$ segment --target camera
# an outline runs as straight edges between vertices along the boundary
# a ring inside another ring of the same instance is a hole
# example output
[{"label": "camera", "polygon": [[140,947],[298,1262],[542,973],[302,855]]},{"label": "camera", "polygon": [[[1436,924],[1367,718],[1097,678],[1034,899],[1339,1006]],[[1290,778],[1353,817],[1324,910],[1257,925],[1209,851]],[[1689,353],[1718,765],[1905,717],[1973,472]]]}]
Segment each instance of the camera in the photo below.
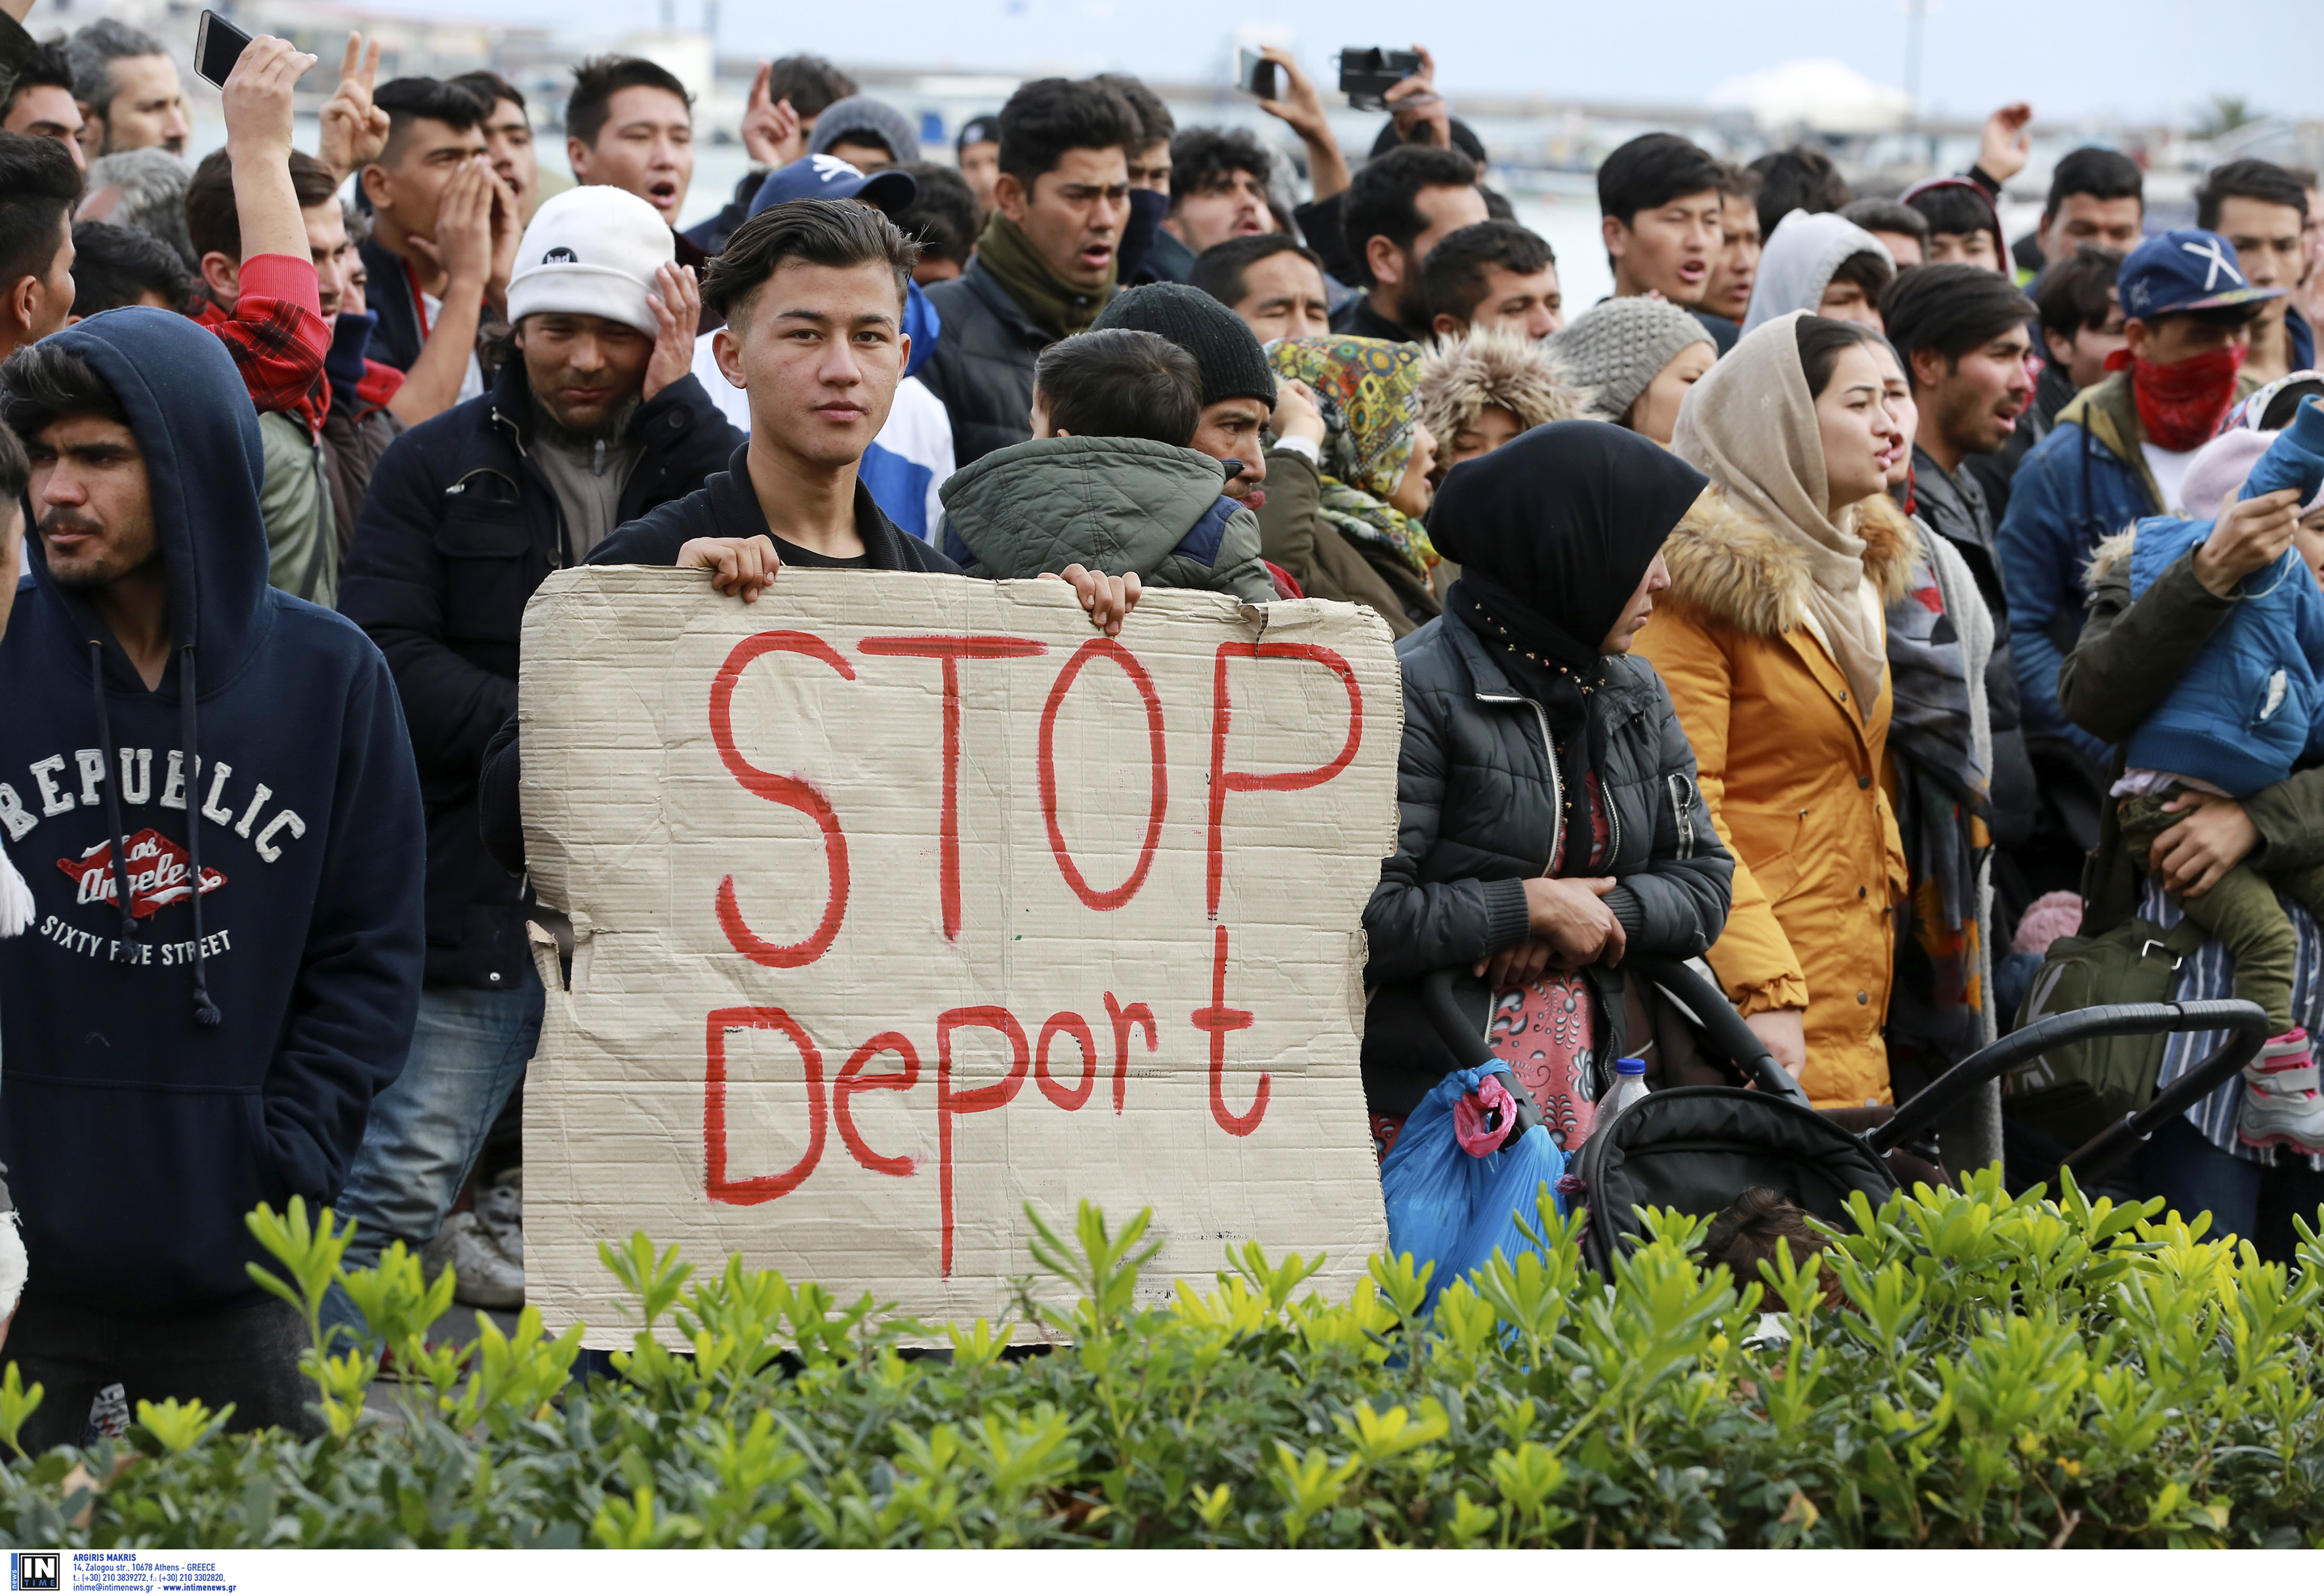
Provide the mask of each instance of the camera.
[{"label": "camera", "polygon": [[1423,60],[1416,51],[1370,48],[1345,48],[1339,53],[1339,88],[1348,95],[1351,108],[1369,110],[1387,110],[1386,91],[1419,70]]}]

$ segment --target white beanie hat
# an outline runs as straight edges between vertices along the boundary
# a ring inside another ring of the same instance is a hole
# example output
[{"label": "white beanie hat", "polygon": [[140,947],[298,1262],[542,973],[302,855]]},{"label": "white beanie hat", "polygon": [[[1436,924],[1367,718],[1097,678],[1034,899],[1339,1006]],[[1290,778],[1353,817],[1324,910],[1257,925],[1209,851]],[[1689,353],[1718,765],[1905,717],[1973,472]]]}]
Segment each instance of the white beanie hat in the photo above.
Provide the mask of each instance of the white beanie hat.
[{"label": "white beanie hat", "polygon": [[647,297],[654,290],[657,267],[675,262],[675,235],[654,206],[624,189],[594,184],[563,191],[543,203],[522,236],[508,291],[508,314],[512,324],[532,313],[589,314],[624,323],[652,337],[659,328]]}]

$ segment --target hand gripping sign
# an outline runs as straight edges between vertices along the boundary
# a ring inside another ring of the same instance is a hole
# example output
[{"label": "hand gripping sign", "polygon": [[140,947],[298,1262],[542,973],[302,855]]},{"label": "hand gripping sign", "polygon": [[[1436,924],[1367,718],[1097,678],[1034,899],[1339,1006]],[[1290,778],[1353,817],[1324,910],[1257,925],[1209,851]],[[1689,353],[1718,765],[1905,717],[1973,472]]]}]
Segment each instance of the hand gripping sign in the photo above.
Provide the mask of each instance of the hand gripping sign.
[{"label": "hand gripping sign", "polygon": [[1313,600],[1247,609],[1216,595],[1149,591],[1115,640],[1093,632],[1064,584],[789,569],[754,605],[715,595],[698,572],[593,567],[552,576],[527,611],[522,654],[523,807],[535,886],[575,923],[569,991],[547,956],[548,1016],[526,1089],[528,1296],[553,1326],[586,1319],[595,1346],[625,1339],[595,1244],[641,1230],[715,1268],[727,1254],[930,1321],[1010,1317],[1009,1279],[1030,1271],[1025,1204],[1065,1221],[1086,1197],[1120,1220],[1150,1205],[1165,1248],[1146,1278],[1158,1296],[1177,1275],[1207,1281],[1230,1242],[1331,1255],[1319,1290],[1349,1289],[1386,1234],[1360,1078],[1363,909],[1394,841],[1402,698],[1388,630],[1368,611]]}]

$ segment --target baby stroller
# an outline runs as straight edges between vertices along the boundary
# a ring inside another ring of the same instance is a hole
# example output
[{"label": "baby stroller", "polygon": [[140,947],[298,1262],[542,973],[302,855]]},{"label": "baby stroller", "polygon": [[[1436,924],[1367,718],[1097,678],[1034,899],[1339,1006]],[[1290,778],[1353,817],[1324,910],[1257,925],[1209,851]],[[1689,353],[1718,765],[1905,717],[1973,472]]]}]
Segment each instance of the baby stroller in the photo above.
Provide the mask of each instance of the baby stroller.
[{"label": "baby stroller", "polygon": [[[1748,1186],[1771,1187],[1827,1223],[1845,1222],[1848,1196],[1861,1189],[1876,1205],[1898,1188],[1886,1155],[1930,1131],[1947,1110],[2013,1067],[2054,1047],[2100,1036],[2227,1030],[2229,1038],[2208,1058],[2157,1093],[2151,1102],[2067,1155],[2062,1161],[2085,1185],[2173,1118],[2228,1080],[2255,1056],[2270,1030],[2264,1010],[2246,1001],[2214,1001],[2107,1005],[2052,1016],[2015,1031],[1954,1066],[1861,1135],[1818,1112],[1710,980],[1690,964],[1640,955],[1626,960],[1622,968],[1647,983],[1687,1020],[1702,1056],[1732,1081],[1729,1086],[1683,1085],[1658,1090],[1592,1132],[1571,1162],[1589,1213],[1584,1257],[1601,1274],[1630,1247],[1635,1206],[1662,1206],[1703,1215],[1718,1213]],[[1452,971],[1438,971],[1423,984],[1431,1024],[1467,1068],[1497,1064],[1488,1039],[1454,998]]]}]

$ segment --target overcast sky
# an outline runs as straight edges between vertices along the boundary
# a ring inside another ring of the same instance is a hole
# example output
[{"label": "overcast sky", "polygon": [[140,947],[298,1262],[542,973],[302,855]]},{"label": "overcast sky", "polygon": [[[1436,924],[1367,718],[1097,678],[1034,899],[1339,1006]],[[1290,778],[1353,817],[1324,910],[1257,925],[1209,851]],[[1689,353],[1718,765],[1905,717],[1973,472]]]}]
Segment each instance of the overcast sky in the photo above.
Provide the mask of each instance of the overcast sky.
[{"label": "overcast sky", "polygon": [[[1417,34],[1435,51],[1447,90],[1572,94],[1609,99],[1698,100],[1726,77],[1802,57],[1837,56],[1880,83],[1903,84],[1906,0],[1661,0],[1660,5],[1603,4],[1599,0],[1492,0],[1467,5],[1368,0],[886,0],[873,5],[799,5],[724,0],[722,42],[728,51],[804,49],[847,60],[1025,71],[1124,69],[1169,79],[1197,80],[1222,73],[1234,31],[1246,25],[1284,32],[1313,71],[1342,45],[1407,44]],[[2115,115],[2147,122],[2218,93],[2240,95],[2267,113],[2324,116],[2324,0],[1926,0],[1923,103],[1932,112],[1978,113],[2014,97],[2030,97],[2043,115],[2069,119]],[[645,0],[495,0],[494,20],[558,20],[611,33],[659,14]],[[457,14],[450,0],[374,0],[414,14]],[[676,0],[680,26],[696,25],[703,0]]]}]

